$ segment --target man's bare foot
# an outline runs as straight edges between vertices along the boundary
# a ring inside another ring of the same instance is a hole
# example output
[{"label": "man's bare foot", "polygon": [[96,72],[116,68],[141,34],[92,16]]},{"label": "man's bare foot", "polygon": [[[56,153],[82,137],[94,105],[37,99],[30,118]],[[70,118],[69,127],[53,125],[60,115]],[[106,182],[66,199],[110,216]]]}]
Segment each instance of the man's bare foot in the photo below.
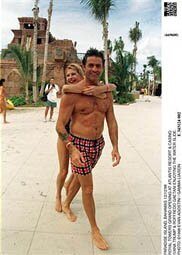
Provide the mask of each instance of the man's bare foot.
[{"label": "man's bare foot", "polygon": [[101,234],[99,230],[95,230],[97,231],[92,232],[92,238],[94,243],[96,247],[102,250],[107,250],[109,249],[109,245],[108,244]]},{"label": "man's bare foot", "polygon": [[56,201],[55,210],[58,212],[62,212],[62,208],[61,197],[56,197]]},{"label": "man's bare foot", "polygon": [[75,215],[71,209],[71,208],[68,207],[63,204],[62,206],[62,210],[66,215],[69,221],[74,222],[77,220],[77,216]]},{"label": "man's bare foot", "polygon": [[9,122],[8,121],[4,121],[4,124],[8,124]]}]

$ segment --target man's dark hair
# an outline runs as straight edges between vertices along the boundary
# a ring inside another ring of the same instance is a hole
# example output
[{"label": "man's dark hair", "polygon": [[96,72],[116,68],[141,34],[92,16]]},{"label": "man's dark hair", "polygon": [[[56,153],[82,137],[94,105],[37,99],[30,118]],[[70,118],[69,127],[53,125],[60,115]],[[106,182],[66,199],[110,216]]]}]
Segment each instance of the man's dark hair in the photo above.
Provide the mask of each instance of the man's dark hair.
[{"label": "man's dark hair", "polygon": [[105,60],[104,62],[104,56],[102,52],[97,50],[98,49],[92,48],[91,48],[85,53],[85,57],[84,55],[82,62],[83,66],[85,66],[87,61],[88,56],[89,57],[93,57],[92,56],[98,57],[102,59],[103,67],[104,65]]}]

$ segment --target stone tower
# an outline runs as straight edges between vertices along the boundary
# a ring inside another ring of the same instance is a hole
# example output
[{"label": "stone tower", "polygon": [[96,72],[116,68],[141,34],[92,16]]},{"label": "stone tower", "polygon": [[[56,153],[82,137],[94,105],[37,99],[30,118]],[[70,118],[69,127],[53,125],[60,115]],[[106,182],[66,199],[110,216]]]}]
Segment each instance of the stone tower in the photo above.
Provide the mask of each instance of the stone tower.
[{"label": "stone tower", "polygon": [[[54,38],[50,32],[49,36],[48,59],[47,67],[46,80],[48,80],[52,77],[54,77],[57,84],[61,87],[65,82],[64,71],[64,67],[68,64],[72,62],[81,63],[77,56],[77,53],[72,41],[67,39],[59,40]],[[2,59],[0,63],[0,72],[2,77],[6,79],[6,83],[7,91],[8,96],[21,95],[23,91],[22,79],[19,73],[15,60],[7,58],[9,59]],[[19,29],[12,29],[14,36],[10,44],[16,44],[20,45],[28,50],[32,48],[33,38],[33,29],[34,29],[32,17],[18,17],[19,23]],[[44,52],[45,42],[47,22],[46,18],[38,18],[38,34],[37,43],[38,61],[38,65],[43,66]]]}]

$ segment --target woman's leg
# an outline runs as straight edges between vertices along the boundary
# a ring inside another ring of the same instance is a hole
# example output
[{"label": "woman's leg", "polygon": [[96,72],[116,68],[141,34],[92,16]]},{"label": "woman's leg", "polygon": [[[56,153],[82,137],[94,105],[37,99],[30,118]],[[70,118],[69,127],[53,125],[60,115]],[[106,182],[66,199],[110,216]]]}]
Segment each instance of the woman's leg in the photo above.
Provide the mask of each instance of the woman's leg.
[{"label": "woman's leg", "polygon": [[65,146],[63,142],[58,138],[57,145],[58,156],[59,162],[59,173],[57,177],[56,186],[57,186],[56,197],[56,205],[55,207],[56,211],[60,212],[62,211],[61,196],[61,192],[64,185],[65,180],[68,172],[69,160],[69,155],[68,151]]},{"label": "woman's leg", "polygon": [[64,186],[66,190],[66,195],[68,195],[68,193],[70,185],[72,182],[74,178],[74,174],[72,173],[69,178],[65,183]]},{"label": "woman's leg", "polygon": [[80,188],[80,183],[78,179],[76,174],[72,174],[73,176],[72,180],[69,186],[68,193],[66,199],[63,204],[62,209],[63,211],[66,215],[69,220],[73,222],[76,221],[77,217],[76,216],[72,211],[70,207],[70,205],[72,201],[78,192]]}]

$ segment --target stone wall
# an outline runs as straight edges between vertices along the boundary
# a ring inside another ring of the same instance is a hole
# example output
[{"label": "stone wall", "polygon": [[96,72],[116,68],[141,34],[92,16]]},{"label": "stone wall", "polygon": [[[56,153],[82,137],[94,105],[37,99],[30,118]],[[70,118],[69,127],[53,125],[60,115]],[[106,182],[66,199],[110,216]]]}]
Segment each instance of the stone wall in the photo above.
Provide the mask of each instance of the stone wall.
[{"label": "stone wall", "polygon": [[0,63],[0,70],[1,78],[3,78],[6,80],[5,82],[7,97],[9,97],[17,95],[23,95],[23,90],[24,92],[23,85],[23,81],[19,72],[17,68],[16,62],[13,60],[2,60]]}]

